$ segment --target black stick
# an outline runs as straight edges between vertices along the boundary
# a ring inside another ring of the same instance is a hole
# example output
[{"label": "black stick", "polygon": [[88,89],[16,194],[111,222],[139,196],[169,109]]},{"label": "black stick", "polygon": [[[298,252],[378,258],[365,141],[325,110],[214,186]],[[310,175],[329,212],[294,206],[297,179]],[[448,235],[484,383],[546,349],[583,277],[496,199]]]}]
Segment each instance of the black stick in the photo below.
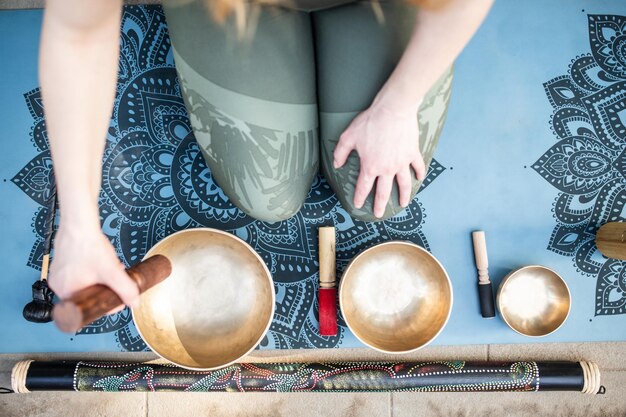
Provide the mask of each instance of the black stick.
[{"label": "black stick", "polygon": [[42,264],[40,279],[33,283],[32,288],[32,301],[25,305],[23,312],[23,317],[28,321],[38,323],[46,323],[52,321],[52,313],[54,293],[48,286],[47,280],[54,227],[57,201],[56,187],[53,185],[47,203],[47,214],[44,225],[44,240]]}]

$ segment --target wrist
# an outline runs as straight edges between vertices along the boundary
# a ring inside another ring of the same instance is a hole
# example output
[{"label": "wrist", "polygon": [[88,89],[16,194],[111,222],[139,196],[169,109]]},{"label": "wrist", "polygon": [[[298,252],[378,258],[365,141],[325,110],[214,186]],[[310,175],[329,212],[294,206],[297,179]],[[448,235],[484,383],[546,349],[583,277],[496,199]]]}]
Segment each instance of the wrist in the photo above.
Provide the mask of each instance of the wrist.
[{"label": "wrist", "polygon": [[96,203],[70,202],[59,200],[60,222],[60,227],[64,229],[79,230],[101,230],[99,210]]},{"label": "wrist", "polygon": [[416,115],[424,97],[414,97],[398,89],[385,85],[376,96],[373,101],[371,107],[391,112],[395,114],[407,114]]}]

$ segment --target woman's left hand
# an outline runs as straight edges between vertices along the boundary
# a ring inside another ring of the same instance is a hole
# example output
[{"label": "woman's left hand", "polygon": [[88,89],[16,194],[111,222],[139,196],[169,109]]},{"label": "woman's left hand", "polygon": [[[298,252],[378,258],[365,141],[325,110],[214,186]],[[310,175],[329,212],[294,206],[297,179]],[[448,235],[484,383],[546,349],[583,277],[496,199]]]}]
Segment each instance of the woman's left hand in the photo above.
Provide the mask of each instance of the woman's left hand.
[{"label": "woman's left hand", "polygon": [[334,167],[339,168],[345,164],[351,151],[356,150],[360,159],[360,170],[353,201],[356,208],[361,208],[375,183],[374,215],[379,218],[383,216],[395,179],[398,183],[400,205],[405,208],[410,202],[412,186],[412,176],[410,170],[414,170],[419,181],[425,179],[426,169],[419,147],[419,133],[416,109],[394,110],[375,102],[372,106],[359,114],[342,134],[334,151]]}]

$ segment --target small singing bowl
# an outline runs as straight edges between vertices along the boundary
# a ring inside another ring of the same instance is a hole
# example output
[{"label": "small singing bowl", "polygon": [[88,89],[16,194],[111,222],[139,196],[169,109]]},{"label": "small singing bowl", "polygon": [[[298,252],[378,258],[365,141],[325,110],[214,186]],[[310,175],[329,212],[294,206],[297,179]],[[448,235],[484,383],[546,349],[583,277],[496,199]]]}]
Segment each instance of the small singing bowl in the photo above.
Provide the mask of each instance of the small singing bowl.
[{"label": "small singing bowl", "polygon": [[497,295],[497,305],[501,315],[506,324],[515,331],[525,336],[538,337],[545,336],[557,330],[565,321],[569,314],[571,306],[571,297],[568,287],[563,279],[554,271],[546,267],[534,265],[520,268],[508,274],[501,283]]},{"label": "small singing bowl", "polygon": [[185,230],[171,235],[159,242],[146,254],[146,258],[160,253],[171,259],[172,273],[168,278],[141,295],[139,306],[133,310],[133,319],[142,338],[153,351],[163,358],[181,367],[196,370],[212,370],[232,364],[255,348],[265,335],[272,321],[275,297],[273,281],[270,273],[260,256],[245,242],[229,233],[207,228]]},{"label": "small singing bowl", "polygon": [[378,245],[366,250],[354,258],[343,273],[339,290],[340,308],[348,327],[359,340],[374,349],[386,353],[407,353],[418,349],[430,343],[442,330],[449,319],[453,300],[452,286],[446,271],[436,258],[423,248],[408,242],[392,241]]}]

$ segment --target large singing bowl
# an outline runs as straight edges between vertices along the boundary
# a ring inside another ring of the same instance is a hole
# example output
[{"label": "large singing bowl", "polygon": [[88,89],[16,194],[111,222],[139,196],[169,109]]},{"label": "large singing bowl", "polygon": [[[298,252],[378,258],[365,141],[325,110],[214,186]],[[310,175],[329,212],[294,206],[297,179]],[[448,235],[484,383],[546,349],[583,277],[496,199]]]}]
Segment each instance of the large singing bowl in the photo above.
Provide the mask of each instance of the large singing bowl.
[{"label": "large singing bowl", "polygon": [[361,253],[347,267],[342,277],[339,292],[340,307],[346,323],[355,336],[365,344],[379,351],[387,353],[407,353],[418,349],[428,344],[441,332],[449,318],[453,301],[452,286],[446,271],[436,258],[423,248],[408,242],[392,241],[375,246]]},{"label": "large singing bowl", "polygon": [[146,258],[158,254],[166,255],[173,265],[170,277],[141,295],[139,306],[133,310],[133,319],[140,334],[148,346],[161,357],[183,367],[196,370],[211,370],[231,364],[254,349],[262,339],[270,326],[274,311],[275,294],[271,274],[258,254],[242,240],[228,233],[212,229],[191,229],[172,234],[158,243],[146,254]]}]

